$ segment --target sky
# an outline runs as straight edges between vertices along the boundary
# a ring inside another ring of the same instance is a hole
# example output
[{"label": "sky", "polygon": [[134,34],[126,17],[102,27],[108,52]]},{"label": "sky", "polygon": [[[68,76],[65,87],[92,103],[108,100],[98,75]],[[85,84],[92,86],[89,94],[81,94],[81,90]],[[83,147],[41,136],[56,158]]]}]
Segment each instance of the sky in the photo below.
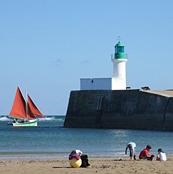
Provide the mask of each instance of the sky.
[{"label": "sky", "polygon": [[144,0],[64,0],[0,0],[0,77],[1,81],[0,86],[0,115],[7,114],[10,112],[17,86],[19,86],[24,95],[27,91],[41,111],[46,115],[66,115],[70,91],[80,89],[80,78],[93,78],[112,77],[112,67],[111,56],[114,52],[114,46],[120,37],[125,46],[125,51],[128,55],[127,70],[127,85],[135,89],[144,86],[148,86],[152,89],[173,89],[173,13],[172,9],[173,5],[173,0]]}]

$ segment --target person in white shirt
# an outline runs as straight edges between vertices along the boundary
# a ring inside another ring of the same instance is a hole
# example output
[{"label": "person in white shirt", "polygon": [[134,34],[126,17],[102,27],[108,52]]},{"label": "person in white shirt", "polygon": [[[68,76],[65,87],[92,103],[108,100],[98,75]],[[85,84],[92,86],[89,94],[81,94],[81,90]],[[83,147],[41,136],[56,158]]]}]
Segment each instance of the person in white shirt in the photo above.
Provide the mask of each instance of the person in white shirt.
[{"label": "person in white shirt", "polygon": [[125,154],[127,154],[127,150],[129,150],[130,153],[129,156],[132,161],[132,159],[136,160],[135,147],[136,149],[136,143],[132,142],[129,142],[126,147],[125,152]]},{"label": "person in white shirt", "polygon": [[166,161],[167,160],[166,153],[165,154],[161,148],[158,149],[158,153],[156,159],[156,160],[161,161]]}]

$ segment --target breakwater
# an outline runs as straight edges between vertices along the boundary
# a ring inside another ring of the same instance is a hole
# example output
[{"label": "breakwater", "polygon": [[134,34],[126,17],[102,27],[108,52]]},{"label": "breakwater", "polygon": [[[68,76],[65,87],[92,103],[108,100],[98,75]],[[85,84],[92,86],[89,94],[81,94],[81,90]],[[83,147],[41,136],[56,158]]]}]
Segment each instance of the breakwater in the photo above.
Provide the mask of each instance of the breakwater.
[{"label": "breakwater", "polygon": [[139,90],[81,90],[79,91],[71,91],[65,120],[64,127],[71,128],[95,128],[118,129],[134,129],[157,130],[164,130],[173,131],[173,97],[171,96],[160,93],[155,93],[151,91]]}]

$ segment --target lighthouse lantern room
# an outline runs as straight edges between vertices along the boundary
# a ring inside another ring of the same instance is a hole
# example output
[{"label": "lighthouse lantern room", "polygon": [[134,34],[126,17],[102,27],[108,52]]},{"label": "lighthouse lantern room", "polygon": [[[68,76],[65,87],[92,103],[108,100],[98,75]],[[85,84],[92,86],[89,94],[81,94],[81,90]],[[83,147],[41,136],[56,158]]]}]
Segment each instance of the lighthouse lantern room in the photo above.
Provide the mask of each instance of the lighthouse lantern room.
[{"label": "lighthouse lantern room", "polygon": [[119,41],[115,46],[115,53],[113,59],[112,57],[113,67],[112,84],[112,90],[121,90],[126,89],[126,67],[127,57],[124,51],[124,45]]}]

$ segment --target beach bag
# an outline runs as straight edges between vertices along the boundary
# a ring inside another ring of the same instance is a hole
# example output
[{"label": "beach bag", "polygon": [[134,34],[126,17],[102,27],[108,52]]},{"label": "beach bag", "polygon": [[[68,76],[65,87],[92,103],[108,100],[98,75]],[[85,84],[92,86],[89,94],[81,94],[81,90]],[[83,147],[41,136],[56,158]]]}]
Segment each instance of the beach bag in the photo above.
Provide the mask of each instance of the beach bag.
[{"label": "beach bag", "polygon": [[82,156],[81,154],[81,158],[82,162],[81,167],[86,167],[90,166],[89,162],[88,161],[88,155],[83,154]]}]

